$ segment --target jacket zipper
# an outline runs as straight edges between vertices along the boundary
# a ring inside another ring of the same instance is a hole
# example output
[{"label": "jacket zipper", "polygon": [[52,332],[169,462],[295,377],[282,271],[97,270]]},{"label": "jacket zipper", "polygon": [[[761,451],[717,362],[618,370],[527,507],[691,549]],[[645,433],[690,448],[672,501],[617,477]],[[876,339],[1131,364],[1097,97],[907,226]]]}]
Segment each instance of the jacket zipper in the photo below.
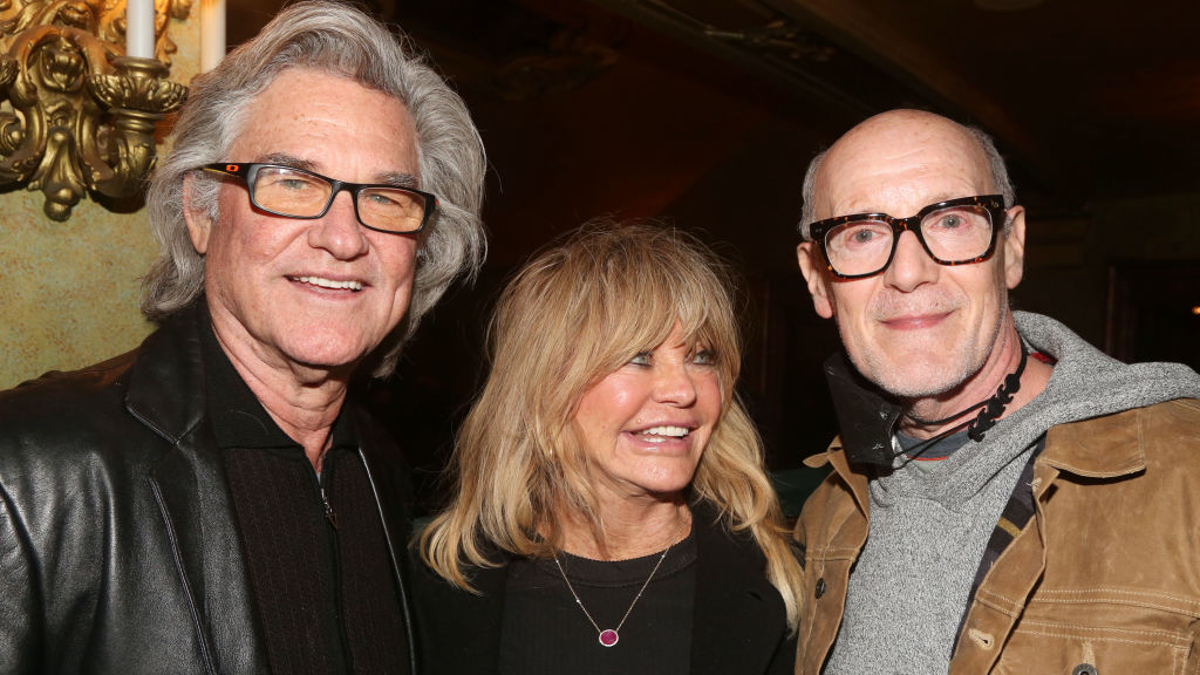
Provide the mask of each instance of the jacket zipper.
[{"label": "jacket zipper", "polygon": [[335,531],[338,529],[335,511],[328,500],[324,486],[319,484],[319,492],[322,503],[323,504],[324,512],[326,518]]},{"label": "jacket zipper", "polygon": [[340,662],[338,666],[338,673],[353,673],[352,658],[345,630],[345,618],[343,614],[338,532],[336,512],[329,500],[325,487],[334,467],[332,450],[327,456],[320,474],[313,474],[321,509],[329,527],[324,538],[330,567],[329,583],[332,596],[335,639],[340,648]]}]

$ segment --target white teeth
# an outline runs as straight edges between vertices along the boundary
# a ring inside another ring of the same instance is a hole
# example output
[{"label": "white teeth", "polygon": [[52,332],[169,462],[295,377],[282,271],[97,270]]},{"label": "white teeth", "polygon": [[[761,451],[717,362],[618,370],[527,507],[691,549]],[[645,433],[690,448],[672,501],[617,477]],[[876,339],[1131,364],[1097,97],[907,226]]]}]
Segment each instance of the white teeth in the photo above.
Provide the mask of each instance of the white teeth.
[{"label": "white teeth", "polygon": [[[669,437],[681,438],[689,433],[689,429],[685,427],[675,426],[657,426],[645,430],[640,433],[644,436]],[[645,439],[654,442],[662,442],[665,438],[647,438]]]},{"label": "white teeth", "polygon": [[294,277],[297,281],[325,288],[336,289],[347,289],[355,291],[361,290],[363,286],[361,282],[352,280],[348,281],[336,281],[318,277],[308,276]]}]

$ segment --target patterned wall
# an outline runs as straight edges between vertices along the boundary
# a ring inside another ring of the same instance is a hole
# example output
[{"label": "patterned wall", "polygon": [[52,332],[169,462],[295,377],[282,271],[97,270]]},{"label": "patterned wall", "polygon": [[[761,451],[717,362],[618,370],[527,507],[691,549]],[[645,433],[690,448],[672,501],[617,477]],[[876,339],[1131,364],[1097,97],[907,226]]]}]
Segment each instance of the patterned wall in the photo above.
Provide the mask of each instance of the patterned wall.
[{"label": "patterned wall", "polygon": [[[87,198],[78,204],[68,222],[52,222],[42,212],[43,194],[21,190],[0,195],[0,389],[5,389],[50,370],[72,370],[102,360],[136,347],[153,328],[139,315],[139,281],[157,254],[157,246],[145,223],[145,210],[124,214],[113,213]],[[171,75],[178,81],[186,82],[199,70],[199,12],[184,22],[171,19],[170,32],[180,50],[173,56]]]}]

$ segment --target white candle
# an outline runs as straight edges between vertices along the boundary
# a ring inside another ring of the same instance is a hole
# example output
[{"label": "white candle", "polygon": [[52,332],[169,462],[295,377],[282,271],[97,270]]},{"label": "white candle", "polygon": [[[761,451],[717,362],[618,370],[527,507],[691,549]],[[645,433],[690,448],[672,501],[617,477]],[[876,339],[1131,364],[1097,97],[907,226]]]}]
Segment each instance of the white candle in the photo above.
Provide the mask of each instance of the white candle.
[{"label": "white candle", "polygon": [[126,13],[126,55],[131,57],[150,58],[155,58],[154,50],[155,46],[155,7],[154,0],[127,0]]},{"label": "white candle", "polygon": [[200,6],[201,14],[201,46],[200,67],[201,73],[212,69],[224,58],[226,50],[226,5],[225,0],[201,0]]}]

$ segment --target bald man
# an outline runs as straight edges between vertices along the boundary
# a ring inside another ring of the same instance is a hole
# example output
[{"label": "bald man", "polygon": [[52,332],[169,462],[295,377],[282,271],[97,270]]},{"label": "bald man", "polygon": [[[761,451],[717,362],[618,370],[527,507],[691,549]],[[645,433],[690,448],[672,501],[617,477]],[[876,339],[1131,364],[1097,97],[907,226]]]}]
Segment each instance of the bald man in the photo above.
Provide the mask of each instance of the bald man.
[{"label": "bald man", "polygon": [[1200,375],[1179,364],[1123,364],[1102,354],[1052,318],[1011,310],[1007,293],[1022,280],[1027,214],[1017,203],[1003,162],[987,135],[931,113],[898,109],[867,119],[813,160],[806,175],[798,261],[819,316],[835,320],[845,349],[825,364],[842,434],[825,453],[805,460],[810,466],[831,465],[832,471],[805,506],[796,529],[811,593],[802,617],[797,673],[1200,673]]}]

